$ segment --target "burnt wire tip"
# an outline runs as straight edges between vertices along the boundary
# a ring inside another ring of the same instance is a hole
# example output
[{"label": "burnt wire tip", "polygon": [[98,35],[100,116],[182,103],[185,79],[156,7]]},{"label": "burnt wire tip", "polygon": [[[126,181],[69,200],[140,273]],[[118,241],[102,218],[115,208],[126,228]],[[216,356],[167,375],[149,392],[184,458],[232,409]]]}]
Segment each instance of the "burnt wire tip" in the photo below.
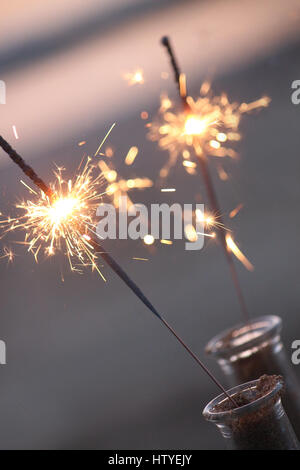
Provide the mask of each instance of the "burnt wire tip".
[{"label": "burnt wire tip", "polygon": [[161,39],[161,43],[166,49],[169,56],[169,57],[174,74],[174,79],[177,86],[180,97],[182,100],[185,112],[189,112],[190,111],[190,107],[187,101],[187,92],[186,87],[185,85],[184,93],[182,93],[181,80],[181,71],[176,58],[168,36],[163,36]]},{"label": "burnt wire tip", "polygon": [[181,73],[176,59],[168,36],[163,36],[161,40],[161,44],[165,47],[166,47],[171,63],[173,69],[174,75],[175,80],[180,91],[180,73]]}]

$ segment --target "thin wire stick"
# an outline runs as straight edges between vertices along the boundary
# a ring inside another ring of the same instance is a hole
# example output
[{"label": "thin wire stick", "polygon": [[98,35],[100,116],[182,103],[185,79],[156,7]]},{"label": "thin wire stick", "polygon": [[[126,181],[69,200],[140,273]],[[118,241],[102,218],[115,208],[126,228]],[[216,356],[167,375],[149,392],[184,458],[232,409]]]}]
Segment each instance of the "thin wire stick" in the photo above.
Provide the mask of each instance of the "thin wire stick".
[{"label": "thin wire stick", "polygon": [[[226,241],[226,230],[222,221],[222,217],[220,207],[209,170],[206,156],[197,154],[203,179],[204,181],[208,198],[211,209],[217,217],[220,224],[217,228],[220,235],[222,247],[229,266],[232,279],[236,292],[241,311],[246,322],[248,322],[250,317],[245,300],[231,252],[228,249]],[[185,103],[184,107],[185,111],[189,111],[189,106],[185,98],[180,95],[180,77],[181,73],[180,68],[174,54],[174,52],[168,37],[164,36],[161,40],[162,45],[164,45],[170,58],[171,63],[174,73],[174,77],[179,91],[180,97],[184,99]]]},{"label": "thin wire stick", "polygon": [[[132,291],[144,304],[165,326],[180,343],[204,371],[233,404],[236,408],[237,406],[234,400],[214,376],[196,355],[155,308],[137,285],[128,275],[124,270],[108,252],[103,247],[94,237],[89,241],[94,247],[102,258],[118,276]],[[47,195],[51,198],[54,195],[52,191],[35,172],[30,166],[26,164],[22,157],[14,150],[4,138],[0,136],[0,146],[8,155],[22,170],[31,180],[39,188]]]},{"label": "thin wire stick", "polygon": [[31,166],[28,165],[23,159],[10,145],[1,135],[0,138],[0,144],[1,148],[5,151],[15,164],[19,166],[23,173],[28,176],[29,179],[40,189],[45,193],[45,195],[51,198],[53,195],[52,191],[36,173]]},{"label": "thin wire stick", "polygon": [[236,406],[237,406],[234,400],[228,393],[221,384],[198,357],[182,339],[171,326],[156,309],[133,280],[129,276],[110,254],[108,253],[98,241],[93,238],[91,241],[96,249],[100,249],[99,253],[104,260],[111,268],[147,307],[168,329],[172,334],[180,343],[192,357],[201,367],[222,392],[226,395],[229,400]]}]

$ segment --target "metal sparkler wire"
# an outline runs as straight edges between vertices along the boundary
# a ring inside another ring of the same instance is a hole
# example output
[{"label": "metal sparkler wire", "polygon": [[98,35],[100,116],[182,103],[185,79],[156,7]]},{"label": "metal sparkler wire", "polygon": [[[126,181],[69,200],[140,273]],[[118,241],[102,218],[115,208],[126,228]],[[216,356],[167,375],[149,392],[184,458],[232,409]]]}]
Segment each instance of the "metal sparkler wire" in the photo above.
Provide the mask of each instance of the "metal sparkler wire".
[{"label": "metal sparkler wire", "polygon": [[52,191],[36,173],[31,166],[28,165],[23,159],[10,145],[1,135],[0,137],[0,144],[1,148],[5,151],[17,166],[19,166],[23,173],[28,176],[29,179],[51,199],[52,195]]}]

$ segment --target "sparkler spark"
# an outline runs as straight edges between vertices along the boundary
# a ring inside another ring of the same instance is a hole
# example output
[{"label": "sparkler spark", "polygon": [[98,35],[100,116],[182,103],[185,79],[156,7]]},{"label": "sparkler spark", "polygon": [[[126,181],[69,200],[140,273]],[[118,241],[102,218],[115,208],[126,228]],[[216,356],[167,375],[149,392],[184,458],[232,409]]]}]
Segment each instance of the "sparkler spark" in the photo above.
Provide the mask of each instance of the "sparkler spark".
[{"label": "sparkler spark", "polygon": [[137,70],[123,74],[123,78],[127,81],[129,86],[135,85],[138,84],[142,84],[145,82],[144,77],[143,70],[141,69],[137,69]]},{"label": "sparkler spark", "polygon": [[153,244],[155,240],[153,236],[149,234],[147,234],[146,236],[145,234],[144,240],[143,238],[145,244],[147,245],[151,245]]},{"label": "sparkler spark", "polygon": [[[127,196],[127,209],[133,205],[133,203],[129,197],[128,192],[133,189],[138,189],[140,190],[152,187],[154,183],[150,179],[145,177],[125,179],[121,178],[115,168],[111,160],[108,165],[104,160],[100,159],[98,164],[103,176],[107,183],[105,190],[108,195],[112,197],[112,201],[115,207],[120,209],[119,204],[120,198],[123,196]],[[131,147],[128,152],[125,158],[125,164],[130,165],[133,163],[138,153],[138,147]]]},{"label": "sparkler spark", "polygon": [[268,106],[270,100],[267,96],[250,103],[244,103],[230,102],[225,94],[214,96],[211,91],[209,84],[205,82],[201,88],[199,97],[195,100],[190,96],[185,97],[188,109],[178,110],[173,102],[166,96],[161,96],[161,104],[158,117],[149,128],[148,136],[150,140],[157,141],[160,148],[169,152],[169,158],[166,164],[160,171],[160,176],[166,179],[170,170],[177,162],[179,155],[182,155],[183,163],[186,168],[194,168],[190,159],[191,153],[197,156],[226,157],[235,158],[237,154],[233,147],[234,143],[240,140],[239,126],[242,115],[256,109]]},{"label": "sparkler spark", "polygon": [[229,213],[229,217],[232,218],[236,217],[236,216],[241,210],[244,206],[245,205],[241,203],[239,204]]},{"label": "sparkler spark", "polygon": [[197,233],[193,225],[189,224],[185,226],[185,234],[187,239],[191,242],[196,242],[198,238]]},{"label": "sparkler spark", "polygon": [[226,236],[226,243],[228,248],[250,272],[254,270],[254,266],[253,265],[246,257],[237,246],[232,238],[228,233]]},{"label": "sparkler spark", "polygon": [[89,266],[97,271],[105,281],[96,261],[97,257],[90,242],[90,232],[95,230],[94,215],[104,193],[103,176],[99,171],[94,177],[94,168],[89,157],[81,170],[80,166],[77,175],[71,180],[65,180],[63,176],[64,168],[57,168],[54,172],[55,180],[51,187],[52,194],[51,198],[41,191],[40,194],[25,184],[31,194],[31,198],[16,205],[17,209],[21,212],[19,217],[0,221],[5,233],[21,229],[25,231],[25,239],[23,243],[28,247],[28,251],[32,253],[36,261],[42,252],[47,256],[52,256],[58,251],[66,254],[72,271],[82,272],[82,266]]},{"label": "sparkler spark", "polygon": [[217,164],[217,169],[218,175],[220,179],[220,180],[225,181],[229,180],[228,179],[228,175],[226,171],[224,170],[223,166],[219,164],[218,166]]},{"label": "sparkler spark", "polygon": [[128,165],[132,165],[138,153],[138,148],[135,146],[134,146],[130,148],[125,158],[125,164]]},{"label": "sparkler spark", "polygon": [[12,127],[14,135],[16,139],[19,139],[18,133],[15,125],[12,126]]},{"label": "sparkler spark", "polygon": [[205,213],[198,208],[195,212],[196,217],[198,221],[203,223],[205,228],[209,230],[213,228],[221,228],[225,230],[227,230],[223,223],[220,221],[218,221],[218,217],[213,215],[213,214],[205,212]]},{"label": "sparkler spark", "polygon": [[148,119],[149,115],[147,111],[142,111],[140,115],[142,117],[140,118],[144,120]]},{"label": "sparkler spark", "polygon": [[0,259],[7,259],[8,263],[12,263],[14,259],[15,255],[12,250],[6,247],[4,247],[3,250],[3,254],[4,255],[0,256]]},{"label": "sparkler spark", "polygon": [[163,244],[168,245],[172,245],[173,243],[173,241],[172,240],[164,239],[160,239],[160,243]]}]

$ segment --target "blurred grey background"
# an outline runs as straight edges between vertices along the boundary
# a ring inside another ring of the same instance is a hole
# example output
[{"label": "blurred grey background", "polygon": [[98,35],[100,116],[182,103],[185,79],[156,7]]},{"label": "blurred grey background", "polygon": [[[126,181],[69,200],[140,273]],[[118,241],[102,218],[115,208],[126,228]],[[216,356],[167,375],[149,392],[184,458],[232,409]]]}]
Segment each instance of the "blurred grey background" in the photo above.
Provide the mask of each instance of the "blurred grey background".
[{"label": "blurred grey background", "polygon": [[[144,0],[46,0],[2,0],[1,5],[0,30],[0,78],[7,84],[7,104],[0,106],[0,132],[32,163],[46,180],[50,180],[53,162],[75,169],[84,152],[94,152],[112,122],[118,122],[107,143],[115,149],[114,161],[121,175],[156,177],[167,155],[146,139],[145,123],[139,116],[144,109],[154,117],[162,90],[175,97],[176,91],[172,79],[162,80],[160,72],[169,72],[169,63],[159,43],[161,35],[171,34],[179,60],[187,74],[190,93],[197,96],[202,79],[211,78],[216,92],[226,91],[231,100],[248,101],[266,94],[272,98],[269,108],[257,114],[244,117],[241,126],[243,139],[238,146],[240,161],[227,163],[231,178],[226,182],[216,181],[219,196],[225,215],[241,201],[246,206],[231,223],[237,242],[256,267],[253,274],[236,262],[251,315],[278,314],[284,319],[284,338],[289,354],[292,340],[299,339],[300,223],[299,108],[291,103],[291,82],[300,78],[300,0],[212,0],[208,1]],[[211,449],[224,447],[218,432],[202,418],[202,408],[219,392],[171,336],[107,267],[102,268],[109,281],[105,284],[94,274],[74,275],[65,270],[65,283],[60,280],[61,256],[35,264],[31,256],[20,250],[12,266],[1,263],[1,297],[0,338],[6,341],[8,365],[0,367],[0,448],[5,449],[21,448],[122,449]],[[141,243],[118,241],[105,244],[192,347],[222,379],[220,372],[212,360],[204,356],[203,347],[212,336],[240,320],[240,314],[223,255],[217,245],[208,242],[202,251],[186,252],[181,242],[168,246],[157,244],[149,250]],[[178,189],[176,193],[162,194],[157,187],[130,194],[135,202],[195,202],[195,194],[204,193],[201,179],[186,175],[179,166],[170,176],[167,185]],[[1,212],[25,194],[18,171],[1,151]],[[140,66],[145,72],[145,85],[129,87],[121,75]],[[133,167],[126,168],[122,160],[132,145],[138,146],[139,154]],[[134,261],[133,256],[150,258],[148,262]],[[19,140],[14,139],[12,125],[18,130]],[[83,148],[76,145],[83,140],[88,142]]]}]

